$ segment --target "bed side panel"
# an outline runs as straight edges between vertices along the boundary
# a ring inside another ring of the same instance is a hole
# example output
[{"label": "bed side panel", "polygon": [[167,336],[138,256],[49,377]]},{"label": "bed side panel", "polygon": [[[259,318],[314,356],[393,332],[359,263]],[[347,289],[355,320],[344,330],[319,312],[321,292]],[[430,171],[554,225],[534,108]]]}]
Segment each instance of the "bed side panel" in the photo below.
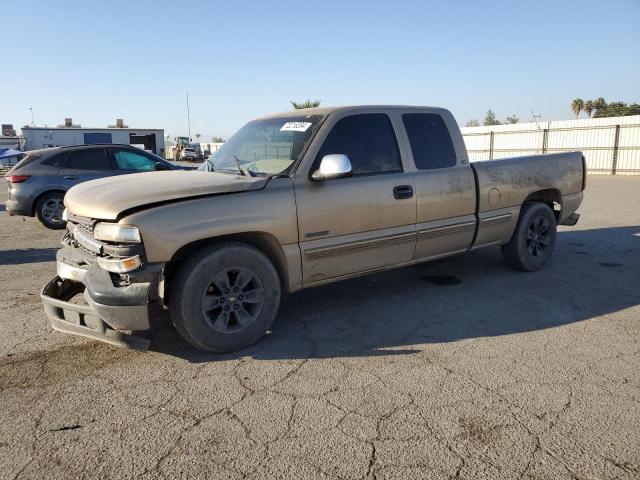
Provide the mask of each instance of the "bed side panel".
[{"label": "bed side panel", "polygon": [[[480,222],[478,234],[474,248],[494,243],[507,243],[515,229],[521,205],[529,195],[540,190],[555,189],[560,192],[562,199],[581,197],[583,178],[583,168],[582,155],[579,151],[547,155],[538,155],[476,162],[472,164],[477,173],[479,193],[478,215]],[[575,210],[580,203],[570,201],[566,207]],[[565,210],[562,214],[563,218],[571,212]]]}]

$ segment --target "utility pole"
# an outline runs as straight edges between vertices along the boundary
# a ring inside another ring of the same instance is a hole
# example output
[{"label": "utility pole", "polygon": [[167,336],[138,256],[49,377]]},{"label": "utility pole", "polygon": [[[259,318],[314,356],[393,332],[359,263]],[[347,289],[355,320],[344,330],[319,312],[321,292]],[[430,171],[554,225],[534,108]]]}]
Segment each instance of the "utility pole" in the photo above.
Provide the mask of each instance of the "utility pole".
[{"label": "utility pole", "polygon": [[538,129],[540,129],[540,123],[542,120],[542,115],[541,113],[537,114],[534,113],[533,108],[531,111],[532,117]]},{"label": "utility pole", "polygon": [[186,97],[187,103],[187,107],[188,125],[188,143],[192,142],[191,141],[190,126],[190,115],[189,100],[189,96],[187,91]]},{"label": "utility pole", "polygon": [[32,107],[29,107],[31,118],[31,127],[35,127],[35,125],[33,111]]}]

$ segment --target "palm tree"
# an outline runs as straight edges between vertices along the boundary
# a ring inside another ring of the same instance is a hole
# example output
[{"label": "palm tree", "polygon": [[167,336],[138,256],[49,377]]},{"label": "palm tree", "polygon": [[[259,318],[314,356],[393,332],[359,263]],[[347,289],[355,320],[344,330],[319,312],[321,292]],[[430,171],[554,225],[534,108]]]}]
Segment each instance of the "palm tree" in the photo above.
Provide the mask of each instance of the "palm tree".
[{"label": "palm tree", "polygon": [[596,117],[599,116],[597,111],[601,111],[599,113],[602,114],[607,108],[607,103],[603,97],[598,97],[597,99],[593,101],[593,107],[596,111]]},{"label": "palm tree", "polygon": [[302,103],[298,103],[294,101],[290,101],[290,102],[294,109],[299,109],[314,108],[319,106],[321,102],[322,101],[317,99],[315,100],[308,99]]},{"label": "palm tree", "polygon": [[581,98],[577,98],[572,101],[571,105],[571,109],[576,116],[576,118],[577,118],[584,107],[584,102]]},{"label": "palm tree", "polygon": [[587,114],[588,118],[591,118],[592,114],[592,113],[595,109],[593,100],[588,100],[584,102],[583,111]]}]

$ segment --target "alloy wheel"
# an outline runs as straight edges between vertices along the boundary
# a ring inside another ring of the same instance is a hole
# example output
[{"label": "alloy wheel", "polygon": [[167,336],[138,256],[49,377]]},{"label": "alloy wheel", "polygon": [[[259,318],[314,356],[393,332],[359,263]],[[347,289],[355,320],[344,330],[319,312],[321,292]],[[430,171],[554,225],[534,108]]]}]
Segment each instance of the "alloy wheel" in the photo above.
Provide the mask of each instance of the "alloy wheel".
[{"label": "alloy wheel", "polygon": [[59,224],[62,220],[62,215],[64,208],[63,200],[60,198],[52,198],[44,202],[41,208],[41,214],[42,218],[49,222],[53,224]]},{"label": "alloy wheel", "polygon": [[535,258],[538,259],[542,258],[546,253],[550,244],[551,238],[551,227],[548,219],[542,216],[538,216],[533,219],[527,231],[526,240],[527,249],[530,255]]},{"label": "alloy wheel", "polygon": [[221,333],[236,333],[250,326],[259,316],[264,304],[264,289],[261,281],[253,271],[243,266],[222,271],[214,275],[202,296],[201,305],[202,313],[209,326],[214,330]]}]

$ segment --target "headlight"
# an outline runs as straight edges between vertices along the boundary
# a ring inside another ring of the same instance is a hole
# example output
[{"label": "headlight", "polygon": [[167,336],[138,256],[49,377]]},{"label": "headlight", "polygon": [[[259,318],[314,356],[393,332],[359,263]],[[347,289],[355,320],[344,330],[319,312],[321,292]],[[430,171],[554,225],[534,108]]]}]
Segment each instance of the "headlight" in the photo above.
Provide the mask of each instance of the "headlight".
[{"label": "headlight", "polygon": [[98,264],[101,268],[110,272],[117,273],[123,273],[128,272],[137,268],[142,264],[140,258],[137,254],[136,256],[126,258],[118,259],[108,259],[101,257],[96,258]]},{"label": "headlight", "polygon": [[68,211],[66,208],[63,210],[62,217],[62,221],[67,222],[68,220]]},{"label": "headlight", "polygon": [[95,239],[120,243],[141,243],[141,239],[139,230],[136,226],[122,225],[115,223],[99,223],[95,226],[93,234]]}]

